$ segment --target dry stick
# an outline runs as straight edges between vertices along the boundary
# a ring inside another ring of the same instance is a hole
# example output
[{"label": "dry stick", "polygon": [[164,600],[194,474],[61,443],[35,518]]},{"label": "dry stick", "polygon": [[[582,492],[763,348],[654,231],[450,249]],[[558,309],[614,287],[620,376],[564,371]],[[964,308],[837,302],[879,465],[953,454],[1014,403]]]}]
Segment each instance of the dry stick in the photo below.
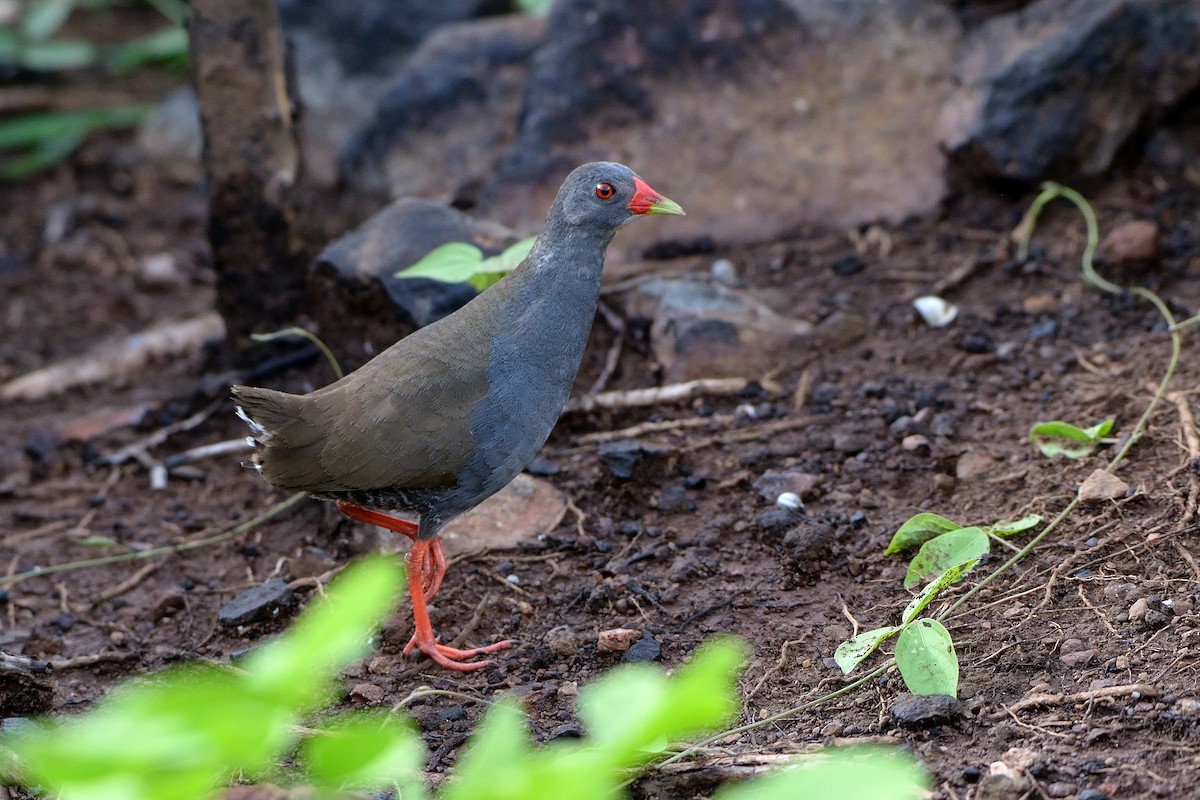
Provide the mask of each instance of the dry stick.
[{"label": "dry stick", "polygon": [[140,439],[101,459],[102,463],[113,465],[117,465],[132,459],[138,459],[146,454],[148,450],[165,442],[168,438],[176,433],[190,430],[200,425],[215,413],[225,402],[225,398],[221,397],[191,416],[160,429]]},{"label": "dry stick", "polygon": [[114,598],[133,588],[157,570],[161,566],[161,562],[151,562],[145,565],[124,581],[101,592],[92,602],[93,606]]},{"label": "dry stick", "polygon": [[701,427],[709,427],[732,424],[736,418],[732,415],[715,415],[708,417],[690,417],[679,419],[644,422],[623,429],[595,432],[575,437],[574,442],[580,446],[596,444],[619,439],[632,439],[646,434],[679,432],[686,429]]},{"label": "dry stick", "polygon": [[289,508],[306,496],[304,492],[299,492],[271,507],[255,517],[230,529],[211,536],[175,545],[170,545],[142,551],[65,563],[43,567],[35,567],[29,571],[0,577],[0,586],[10,585],[29,578],[41,577],[52,574],[105,565],[145,559],[160,555],[179,553],[223,542],[249,530]]},{"label": "dry stick", "polygon": [[[1144,683],[1113,686],[1066,695],[1041,693],[1026,696],[1007,708],[1011,713],[1038,706],[1056,706],[1089,702],[1101,699],[1130,696],[1135,694],[1146,697],[1157,697],[1161,694],[1158,688]],[[991,718],[1000,718],[1003,714],[995,713]]]},{"label": "dry stick", "polygon": [[574,398],[568,402],[564,412],[585,412],[597,409],[619,409],[646,406],[662,403],[687,401],[700,396],[735,396],[746,390],[754,382],[740,378],[723,378],[719,379],[701,379],[658,387],[606,392]]},{"label": "dry stick", "polygon": [[620,316],[603,302],[599,302],[597,308],[603,318],[615,334],[614,342],[609,349],[602,370],[588,391],[587,396],[593,396],[603,391],[617,368],[623,350],[626,328],[625,323]]}]

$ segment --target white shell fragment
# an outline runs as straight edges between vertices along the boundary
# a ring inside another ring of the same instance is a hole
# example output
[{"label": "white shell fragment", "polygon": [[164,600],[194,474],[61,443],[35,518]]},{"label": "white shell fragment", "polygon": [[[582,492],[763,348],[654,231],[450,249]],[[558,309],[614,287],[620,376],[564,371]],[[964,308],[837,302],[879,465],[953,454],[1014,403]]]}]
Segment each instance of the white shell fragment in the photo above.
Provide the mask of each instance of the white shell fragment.
[{"label": "white shell fragment", "polygon": [[794,492],[782,492],[776,499],[776,505],[784,508],[793,509],[801,508],[803,505],[801,498]]},{"label": "white shell fragment", "polygon": [[958,307],[942,298],[935,296],[923,296],[913,300],[913,306],[926,324],[934,328],[940,328],[949,325],[956,317],[958,313]]}]

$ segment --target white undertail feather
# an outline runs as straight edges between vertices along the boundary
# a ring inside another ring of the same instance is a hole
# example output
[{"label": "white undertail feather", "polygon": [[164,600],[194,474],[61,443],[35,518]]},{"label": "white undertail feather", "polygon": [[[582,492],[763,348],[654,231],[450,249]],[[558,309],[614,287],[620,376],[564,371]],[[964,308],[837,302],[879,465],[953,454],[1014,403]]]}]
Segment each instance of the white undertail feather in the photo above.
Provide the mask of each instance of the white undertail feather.
[{"label": "white undertail feather", "polygon": [[[273,434],[247,415],[241,406],[236,406],[236,413],[251,429],[253,435],[245,438],[246,444],[252,448],[257,449],[270,440]],[[263,467],[258,462],[256,453],[252,461],[241,461],[241,466],[261,473]]]}]

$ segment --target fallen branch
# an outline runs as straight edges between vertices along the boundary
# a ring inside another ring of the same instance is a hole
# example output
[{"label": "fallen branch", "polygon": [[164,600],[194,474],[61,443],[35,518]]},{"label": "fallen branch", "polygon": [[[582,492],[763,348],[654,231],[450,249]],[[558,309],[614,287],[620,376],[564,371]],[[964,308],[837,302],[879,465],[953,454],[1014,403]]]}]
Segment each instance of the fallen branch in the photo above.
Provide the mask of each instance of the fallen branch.
[{"label": "fallen branch", "polygon": [[[1160,694],[1159,689],[1149,684],[1138,683],[1125,685],[1113,686],[1070,694],[1059,694],[1039,693],[1026,696],[1007,708],[1007,712],[1014,713],[1033,707],[1071,705],[1090,702],[1097,700],[1137,695],[1141,697],[1157,698]],[[997,711],[991,718],[999,718],[1005,715]]]},{"label": "fallen branch", "polygon": [[198,352],[207,342],[224,338],[224,325],[220,316],[213,312],[181,321],[164,322],[132,335],[119,342],[102,345],[85,354],[22,375],[0,386],[0,400],[37,400],[56,395],[79,386],[124,379],[141,370],[155,359]]},{"label": "fallen branch", "polygon": [[687,401],[702,396],[736,396],[755,386],[761,386],[768,391],[774,392],[778,388],[742,378],[720,378],[716,379],[701,379],[658,387],[619,391],[613,391],[573,398],[566,406],[565,412],[586,412],[598,409],[618,409],[649,406],[661,403],[674,403]]}]

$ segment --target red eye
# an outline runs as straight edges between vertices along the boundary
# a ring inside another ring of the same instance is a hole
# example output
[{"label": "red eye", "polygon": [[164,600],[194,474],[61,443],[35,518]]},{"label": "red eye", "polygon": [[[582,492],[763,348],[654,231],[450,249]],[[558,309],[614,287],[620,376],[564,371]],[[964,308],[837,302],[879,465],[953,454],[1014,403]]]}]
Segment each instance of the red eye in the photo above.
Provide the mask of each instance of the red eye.
[{"label": "red eye", "polygon": [[602,200],[609,200],[614,196],[615,192],[614,188],[611,184],[602,182],[597,184],[595,188],[595,195]]}]

